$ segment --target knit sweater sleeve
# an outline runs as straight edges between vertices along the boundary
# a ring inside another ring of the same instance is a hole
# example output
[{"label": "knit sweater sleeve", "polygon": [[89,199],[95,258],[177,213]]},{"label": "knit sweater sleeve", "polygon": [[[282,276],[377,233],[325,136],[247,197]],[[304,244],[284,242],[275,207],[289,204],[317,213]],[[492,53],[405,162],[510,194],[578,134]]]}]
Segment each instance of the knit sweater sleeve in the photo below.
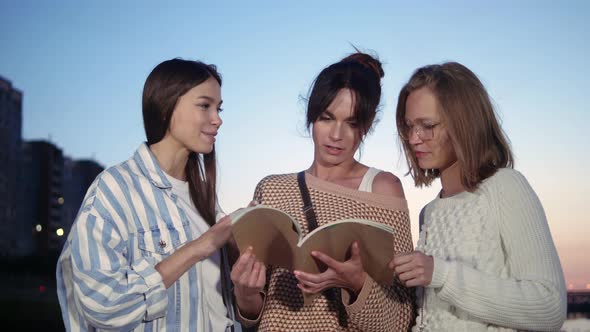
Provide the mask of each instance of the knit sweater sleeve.
[{"label": "knit sweater sleeve", "polygon": [[504,252],[505,262],[509,276],[505,278],[481,272],[456,261],[447,261],[435,257],[435,270],[432,283],[428,287],[434,287],[440,298],[463,310],[482,322],[517,329],[544,331],[556,331],[561,327],[566,315],[566,291],[562,270],[541,203],[526,179],[517,171],[505,169],[498,172],[486,187],[484,195],[489,195],[492,211],[496,213]]}]

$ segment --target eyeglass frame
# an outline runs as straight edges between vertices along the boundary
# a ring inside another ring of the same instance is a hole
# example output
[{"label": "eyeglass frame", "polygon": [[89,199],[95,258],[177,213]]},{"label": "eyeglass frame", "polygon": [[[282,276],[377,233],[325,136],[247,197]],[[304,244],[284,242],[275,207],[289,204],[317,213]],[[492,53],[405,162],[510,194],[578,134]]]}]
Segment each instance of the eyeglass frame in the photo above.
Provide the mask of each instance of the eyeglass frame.
[{"label": "eyeglass frame", "polygon": [[[429,124],[425,126],[424,124],[417,124],[410,126],[406,124],[405,132],[400,133],[400,137],[402,140],[409,141],[412,133],[416,133],[416,134],[420,140],[425,141],[434,139],[435,135],[434,134],[434,129],[438,126],[442,124],[442,120],[434,124]],[[429,131],[431,132],[430,137],[422,136]]]}]

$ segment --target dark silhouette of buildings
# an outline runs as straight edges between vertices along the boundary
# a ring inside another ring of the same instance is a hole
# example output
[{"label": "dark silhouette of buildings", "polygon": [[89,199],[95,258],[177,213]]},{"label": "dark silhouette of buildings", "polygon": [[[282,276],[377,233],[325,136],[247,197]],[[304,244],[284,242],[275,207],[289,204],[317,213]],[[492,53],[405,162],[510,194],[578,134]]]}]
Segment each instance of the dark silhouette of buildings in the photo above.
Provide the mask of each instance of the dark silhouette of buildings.
[{"label": "dark silhouette of buildings", "polygon": [[95,161],[86,159],[80,160],[73,160],[69,158],[65,158],[64,162],[63,191],[64,202],[62,208],[62,218],[63,224],[60,226],[68,233],[73,222],[81,206],[87,190],[99,173],[105,169]]},{"label": "dark silhouette of buildings", "polygon": [[39,256],[56,255],[62,247],[88,188],[96,176],[102,171],[103,167],[93,160],[74,160],[65,156],[61,148],[50,142],[42,140],[22,141],[22,92],[13,88],[11,82],[0,76],[0,147],[0,211],[0,256],[20,256],[35,255]]},{"label": "dark silhouette of buildings", "polygon": [[22,92],[12,87],[11,82],[1,77],[0,78],[0,193],[0,256],[9,256],[19,252],[19,243],[13,234],[19,231],[19,226],[17,216],[17,196],[15,190],[18,178],[21,137],[22,117]]},{"label": "dark silhouette of buildings", "polygon": [[56,232],[62,227],[63,187],[64,159],[62,150],[53,144],[43,141],[23,142],[23,177],[25,184],[22,188],[24,192],[22,202],[22,216],[21,221],[30,226],[33,231],[33,253],[43,256],[51,252],[58,252],[63,244]]},{"label": "dark silhouette of buildings", "polygon": [[61,250],[73,222],[79,210],[87,190],[96,177],[104,168],[93,160],[74,160],[63,155],[62,150],[50,142],[42,141],[23,142],[23,165],[22,169],[23,177],[29,179],[22,187],[23,195],[21,202],[23,206],[21,220],[33,230],[32,252],[39,255],[53,254]]},{"label": "dark silhouette of buildings", "polygon": [[567,295],[568,311],[568,318],[590,318],[590,290],[577,290],[575,291],[568,291]]}]

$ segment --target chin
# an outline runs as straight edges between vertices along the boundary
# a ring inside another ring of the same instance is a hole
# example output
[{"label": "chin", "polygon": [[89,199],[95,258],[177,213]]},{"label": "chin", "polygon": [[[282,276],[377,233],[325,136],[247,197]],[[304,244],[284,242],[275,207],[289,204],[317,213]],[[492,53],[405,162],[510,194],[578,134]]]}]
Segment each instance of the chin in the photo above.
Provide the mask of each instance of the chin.
[{"label": "chin", "polygon": [[345,162],[347,160],[340,158],[325,158],[324,161],[326,164],[335,165],[333,166],[339,165]]},{"label": "chin", "polygon": [[418,165],[420,169],[425,170],[438,168],[437,166],[432,164],[433,163],[423,162],[418,162]]},{"label": "chin", "polygon": [[213,150],[213,145],[202,145],[200,146],[194,146],[190,148],[191,151],[200,154],[207,154],[212,152]]}]

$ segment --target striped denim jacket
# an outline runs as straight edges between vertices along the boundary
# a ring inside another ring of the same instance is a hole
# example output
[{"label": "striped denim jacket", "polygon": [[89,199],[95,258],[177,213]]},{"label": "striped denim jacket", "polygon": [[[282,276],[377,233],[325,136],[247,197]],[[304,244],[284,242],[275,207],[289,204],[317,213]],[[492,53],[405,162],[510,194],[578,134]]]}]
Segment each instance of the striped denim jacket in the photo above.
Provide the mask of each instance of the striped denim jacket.
[{"label": "striped denim jacket", "polygon": [[[194,239],[186,214],[176,203],[177,198],[171,191],[172,187],[146,144],[142,144],[132,158],[101,173],[90,187],[58,261],[57,270],[57,280],[58,296],[66,331],[99,331],[103,330],[142,331],[211,331],[209,326],[197,326],[197,315],[203,315],[203,308],[198,308],[199,297],[203,296],[198,288],[199,264],[193,266],[168,289],[164,286],[161,276],[155,269],[155,265],[188,241]],[[200,320],[207,324],[207,319]]]}]

